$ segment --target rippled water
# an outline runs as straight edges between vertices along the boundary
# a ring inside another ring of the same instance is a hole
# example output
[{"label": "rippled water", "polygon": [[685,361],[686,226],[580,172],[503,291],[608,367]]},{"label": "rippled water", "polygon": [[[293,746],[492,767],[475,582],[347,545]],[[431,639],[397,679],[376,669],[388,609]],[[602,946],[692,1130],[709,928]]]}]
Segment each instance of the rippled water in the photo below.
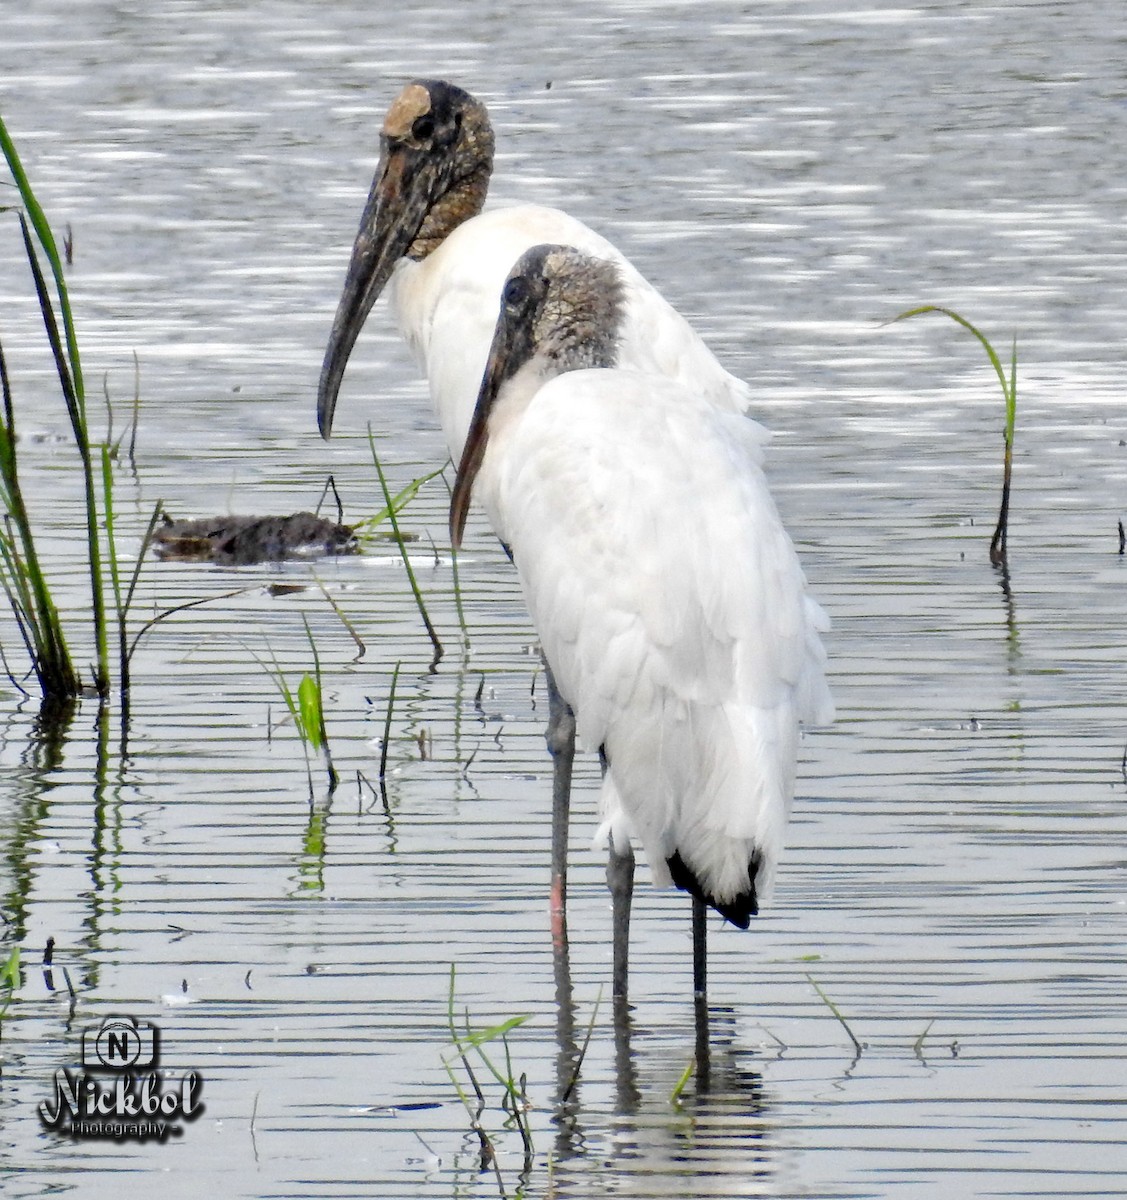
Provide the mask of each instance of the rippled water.
[{"label": "rippled water", "polygon": [[[311,508],[331,470],[353,520],[381,506],[364,432],[369,420],[396,486],[438,465],[442,441],[385,310],[376,309],[350,368],[331,445],[313,427],[314,383],[388,99],[412,74],[451,76],[490,102],[501,148],[494,197],[559,202],[615,239],[755,388],[759,412],[773,431],[771,481],[835,631],[829,642],[839,721],[804,741],[799,798],[775,902],[746,935],[714,929],[712,1092],[670,1097],[693,1052],[687,905],[680,896],[641,889],[636,903],[632,1029],[616,1031],[599,994],[610,974],[602,857],[589,849],[597,765],[583,762],[573,827],[571,1005],[558,996],[547,926],[548,791],[543,686],[513,574],[478,521],[461,572],[472,646],[463,648],[443,544],[445,487],[431,483],[409,509],[417,570],[449,650],[437,670],[397,559],[377,548],[361,559],[240,571],[156,562],[147,570],[137,621],[169,606],[243,590],[158,624],[139,650],[127,755],[115,729],[101,754],[88,702],[63,736],[49,736],[10,687],[1,700],[4,945],[24,948],[24,980],[3,1023],[0,1158],[4,1195],[486,1196],[499,1194],[443,1064],[450,963],[474,1024],[530,1014],[509,1040],[532,1105],[531,1196],[1118,1196],[1127,1186],[1127,1016],[1122,561],[1116,554],[1127,450],[1122,149],[1127,131],[1127,30],[1114,0],[1020,4],[626,3],[491,6],[180,2],[29,3],[2,18],[0,108],[53,223],[73,230],[72,289],[92,403],[105,383],[123,423],[140,361],[142,412],[136,472],[118,471],[118,516],[132,548],[158,498],[180,517]],[[36,1111],[56,1068],[77,1061],[79,1032],[117,1011],[158,1024],[166,1067],[198,1070],[207,1111],[174,1144],[67,1142],[43,1132]],[[64,605],[79,621],[88,594],[77,572],[79,497],[13,218],[0,222],[0,329],[25,433],[22,452]],[[998,492],[1001,399],[978,344],[939,317],[890,327],[880,322],[923,301],[953,305],[1006,347],[1019,336],[1020,410],[1008,589],[985,559]],[[321,647],[331,740],[345,783],[329,801],[318,775],[311,805],[303,756],[267,667],[272,652],[292,682],[311,666],[303,615]],[[485,1115],[509,1195],[521,1185],[522,1150],[492,1086]],[[398,661],[387,807],[357,776],[375,780],[392,673]],[[367,645],[364,657],[319,591],[268,591],[318,578]],[[561,1106],[557,1095],[593,1019],[577,1091]],[[833,1001],[862,1045],[860,1056],[813,983]],[[52,979],[37,964],[48,936],[57,942]]]}]

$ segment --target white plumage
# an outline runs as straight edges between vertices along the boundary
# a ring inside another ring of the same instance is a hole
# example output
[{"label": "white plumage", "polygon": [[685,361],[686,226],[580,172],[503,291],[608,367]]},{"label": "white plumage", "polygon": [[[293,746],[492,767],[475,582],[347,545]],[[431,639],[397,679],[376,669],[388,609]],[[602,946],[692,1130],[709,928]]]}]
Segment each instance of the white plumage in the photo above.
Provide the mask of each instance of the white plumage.
[{"label": "white plumage", "polygon": [[718,411],[698,388],[616,365],[618,315],[626,299],[613,267],[557,246],[527,252],[512,272],[452,504],[452,531],[457,541],[471,484],[496,530],[512,551],[528,606],[561,694],[575,712],[580,738],[606,755],[603,820],[617,847],[640,841],[656,883],[677,882],[744,927],[769,886],[791,804],[800,722],[825,722],[832,715],[818,630],[826,627],[771,498],[759,460],[765,431],[746,418]]},{"label": "white plumage", "polygon": [[431,399],[455,464],[459,460],[474,407],[496,321],[496,311],[501,289],[512,265],[527,249],[546,243],[570,245],[590,255],[616,262],[622,274],[626,298],[619,361],[643,372],[677,380],[696,389],[701,398],[726,411],[743,412],[749,403],[748,386],[722,368],[698,334],[609,241],[563,211],[532,204],[489,209],[459,226],[425,259],[400,258],[392,275],[390,297],[397,323],[428,383]]},{"label": "white plumage", "polygon": [[732,905],[749,887],[749,864],[755,860],[754,898],[765,900],[782,843],[793,792],[799,723],[829,720],[818,631],[825,619],[806,594],[803,575],[757,462],[761,429],[743,418],[717,413],[684,386],[627,369],[564,373],[541,386],[523,412],[492,430],[476,486],[479,499],[513,553],[527,605],[562,695],[575,711],[579,737],[589,748],[603,748],[607,762],[602,798],[603,826],[618,847],[641,843],[656,884],[670,884],[669,860],[679,854],[715,907]]}]

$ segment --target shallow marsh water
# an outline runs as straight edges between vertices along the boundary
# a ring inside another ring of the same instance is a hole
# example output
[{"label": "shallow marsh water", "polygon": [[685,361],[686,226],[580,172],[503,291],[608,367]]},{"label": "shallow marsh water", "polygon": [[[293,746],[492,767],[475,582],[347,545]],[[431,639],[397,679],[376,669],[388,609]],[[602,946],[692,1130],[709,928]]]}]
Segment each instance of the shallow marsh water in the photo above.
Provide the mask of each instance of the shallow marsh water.
[{"label": "shallow marsh water", "polygon": [[[687,905],[679,895],[638,890],[629,1046],[600,1005],[575,1096],[561,1109],[554,1096],[609,975],[609,912],[592,832],[597,765],[581,764],[573,825],[570,923],[574,1032],[560,1015],[547,921],[548,790],[543,689],[513,574],[478,520],[461,567],[471,647],[462,646],[444,543],[445,487],[430,484],[408,510],[417,570],[448,649],[437,668],[395,555],[241,570],[153,562],[137,617],[208,595],[247,590],[163,621],[139,650],[127,756],[115,730],[100,754],[89,702],[58,737],[9,689],[1,705],[4,946],[22,945],[25,979],[3,1024],[0,1161],[5,1196],[195,1194],[256,1197],[497,1195],[442,1062],[450,963],[461,1003],[479,1025],[529,1013],[510,1043],[533,1105],[532,1195],[905,1197],[1119,1195],[1127,1186],[1127,928],[1123,561],[1115,553],[1127,461],[1124,387],[1127,34],[1117,2],[883,5],[582,3],[550,13],[537,6],[300,4],[32,2],[1,19],[0,108],[56,229],[73,228],[72,289],[92,404],[106,379],[122,423],[140,358],[142,410],[136,472],[118,471],[118,508],[131,547],[159,498],[178,516],[309,509],[331,470],[353,520],[382,506],[364,431],[369,421],[395,486],[437,466],[442,441],[385,310],[377,307],[349,370],[331,444],[316,437],[312,396],[338,287],[375,158],[378,119],[405,77],[445,74],[490,102],[501,147],[493,197],[561,203],[615,239],[755,388],[757,411],[772,429],[771,482],[817,593],[835,620],[829,646],[839,721],[805,738],[793,827],[774,902],[747,934],[713,928],[713,1090],[669,1098],[693,1052]],[[174,1143],[67,1142],[42,1130],[36,1110],[57,1067],[77,1061],[79,1032],[120,1011],[160,1026],[165,1066],[199,1071],[207,1111]],[[0,237],[0,329],[25,433],[23,451],[64,606],[80,620],[79,495],[13,220]],[[923,301],[951,304],[1019,355],[1019,423],[1009,589],[986,562],[998,491],[1002,399],[976,343],[937,316],[890,328],[879,322]],[[292,681],[311,666],[303,615],[322,649],[330,736],[345,783],[329,801],[317,775],[311,806],[302,753],[264,662],[272,652]],[[399,661],[387,807],[355,778],[375,779],[392,672]],[[523,1157],[492,1092],[486,1114],[512,1194]],[[281,595],[267,586],[320,580],[366,642],[364,658],[317,588]],[[810,980],[836,1003],[865,1049],[855,1049]],[[56,940],[53,992],[37,963],[48,936]],[[71,1013],[60,968],[79,992]]]}]

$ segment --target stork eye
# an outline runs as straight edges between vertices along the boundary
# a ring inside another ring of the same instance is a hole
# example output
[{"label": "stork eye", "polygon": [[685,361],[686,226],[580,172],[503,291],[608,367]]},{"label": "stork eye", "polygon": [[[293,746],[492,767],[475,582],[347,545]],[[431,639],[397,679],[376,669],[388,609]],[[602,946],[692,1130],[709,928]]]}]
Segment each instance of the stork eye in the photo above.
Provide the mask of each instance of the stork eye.
[{"label": "stork eye", "polygon": [[416,119],[412,126],[412,134],[414,138],[420,141],[428,140],[433,134],[435,130],[435,123],[433,117],[429,115],[423,115]]},{"label": "stork eye", "polygon": [[503,291],[503,301],[507,307],[518,307],[523,304],[529,294],[529,285],[523,277],[516,277],[507,282]]}]

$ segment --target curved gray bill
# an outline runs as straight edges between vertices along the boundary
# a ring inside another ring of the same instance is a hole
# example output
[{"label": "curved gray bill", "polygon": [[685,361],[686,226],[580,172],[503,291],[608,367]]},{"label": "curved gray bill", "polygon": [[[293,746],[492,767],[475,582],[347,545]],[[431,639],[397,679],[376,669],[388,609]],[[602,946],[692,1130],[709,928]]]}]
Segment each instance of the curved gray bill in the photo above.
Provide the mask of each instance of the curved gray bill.
[{"label": "curved gray bill", "polygon": [[450,502],[449,527],[452,547],[456,550],[460,548],[466,522],[474,481],[483,461],[488,439],[488,424],[491,411],[502,387],[531,356],[530,331],[523,322],[508,319],[502,305],[474,412],[464,445]]},{"label": "curved gray bill", "polygon": [[329,438],[338,394],[349,357],[371,308],[386,285],[397,262],[404,256],[420,229],[430,203],[426,171],[419,171],[418,155],[399,147],[381,158],[358,231],[323,362],[318,389],[317,416],[322,437]]}]

